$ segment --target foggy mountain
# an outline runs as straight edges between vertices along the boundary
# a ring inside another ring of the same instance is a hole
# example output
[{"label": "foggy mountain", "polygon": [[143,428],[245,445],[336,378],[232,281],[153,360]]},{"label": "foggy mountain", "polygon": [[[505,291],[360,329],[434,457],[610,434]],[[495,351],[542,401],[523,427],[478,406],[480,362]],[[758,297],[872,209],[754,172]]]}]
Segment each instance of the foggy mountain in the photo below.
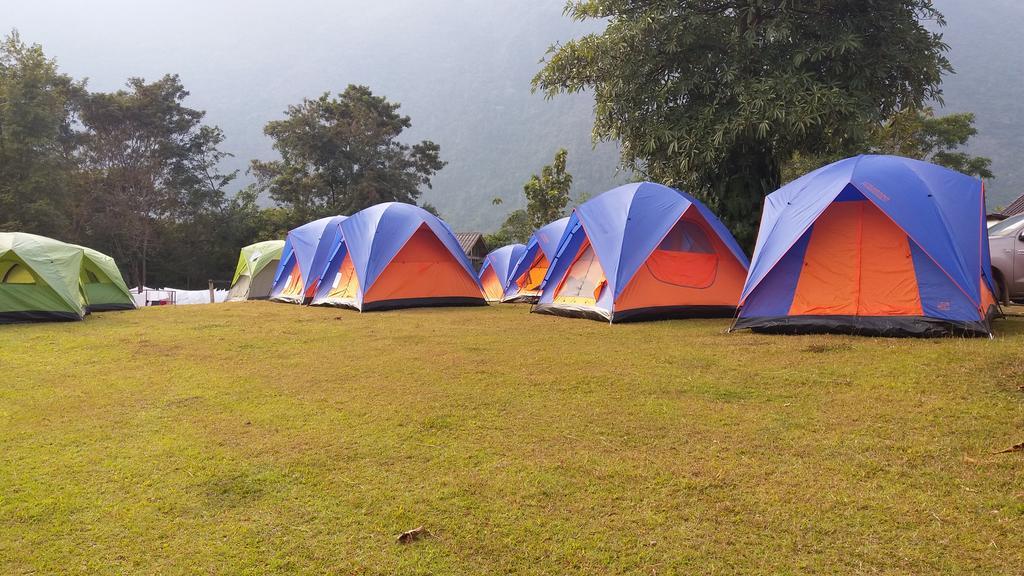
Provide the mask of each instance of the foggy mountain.
[{"label": "foggy mountain", "polygon": [[[458,230],[494,230],[509,211],[523,206],[521,185],[562,147],[568,148],[575,195],[599,193],[627,179],[617,171],[617,151],[613,145],[591,146],[592,99],[587,95],[563,96],[550,101],[530,92],[530,83],[549,44],[598,29],[598,23],[576,23],[562,16],[562,0],[464,0],[300,1],[287,3],[264,0],[241,2],[190,0],[166,3],[113,0],[89,2],[65,1],[8,2],[0,16],[0,32],[18,28],[26,42],[40,43],[66,74],[88,79],[91,90],[117,90],[131,75],[153,80],[167,73],[178,73],[191,93],[188,105],[208,111],[207,122],[220,126],[228,136],[223,148],[234,155],[224,167],[244,172],[251,158],[269,159],[275,155],[262,130],[266,121],[280,118],[288,105],[357,83],[402,104],[401,111],[413,119],[405,141],[434,140],[448,164],[423,196]],[[970,151],[992,157],[997,179],[989,184],[990,207],[1001,206],[1024,191],[1024,137],[1018,127],[1024,114],[1024,69],[1019,60],[1015,31],[1024,25],[1024,3],[1014,0],[936,0],[947,17],[946,39],[957,74],[946,80],[946,111],[974,111],[980,133]],[[497,208],[490,201],[497,196],[507,200]]]}]

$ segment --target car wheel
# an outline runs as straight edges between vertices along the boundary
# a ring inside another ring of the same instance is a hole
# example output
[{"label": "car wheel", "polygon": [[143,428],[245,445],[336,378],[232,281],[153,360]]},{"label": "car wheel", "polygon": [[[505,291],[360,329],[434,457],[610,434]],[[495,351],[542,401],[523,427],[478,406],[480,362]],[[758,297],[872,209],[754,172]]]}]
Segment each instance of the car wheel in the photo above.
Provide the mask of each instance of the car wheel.
[{"label": "car wheel", "polygon": [[996,298],[1000,304],[1008,304],[1010,300],[1003,281],[1000,276],[996,275],[994,279],[995,281],[995,287],[997,291]]}]

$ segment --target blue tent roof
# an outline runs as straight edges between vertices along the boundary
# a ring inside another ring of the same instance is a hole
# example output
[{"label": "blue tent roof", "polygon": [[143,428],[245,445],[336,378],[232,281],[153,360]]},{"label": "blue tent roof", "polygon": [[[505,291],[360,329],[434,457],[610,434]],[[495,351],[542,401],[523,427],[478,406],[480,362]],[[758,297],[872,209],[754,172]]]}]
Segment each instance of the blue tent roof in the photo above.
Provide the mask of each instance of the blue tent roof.
[{"label": "blue tent roof", "polygon": [[538,251],[542,252],[549,262],[554,259],[557,249],[569,221],[569,217],[565,217],[542,226],[532,234],[521,255],[514,265],[509,275],[509,280],[517,278],[527,271],[535,259]]},{"label": "blue tent roof", "polygon": [[992,282],[985,228],[984,192],[981,181],[930,163],[894,156],[864,155],[836,162],[803,176],[767,196],[752,264],[741,298],[741,304],[798,241],[830,204],[846,191],[858,192],[882,211],[977,305],[981,302],[979,276],[984,277],[991,288]]},{"label": "blue tent roof", "polygon": [[[747,257],[726,228],[715,215],[691,195],[662,185],[649,182],[641,182],[621,186],[600,195],[577,207],[570,218],[567,229],[571,230],[581,224],[592,245],[607,279],[609,289],[613,299],[617,298],[638,270],[687,209],[695,208],[742,264],[748,266]],[[554,271],[553,267],[549,271],[549,277]]]},{"label": "blue tent roof", "polygon": [[321,240],[325,233],[329,236],[333,236],[338,225],[347,216],[333,216],[323,218],[307,223],[288,232],[279,265],[274,280],[275,286],[280,280],[293,254],[299,269],[304,283],[308,288],[311,280],[318,280],[317,276],[327,261],[318,261],[318,257],[325,258],[330,255],[320,256]]},{"label": "blue tent roof", "polygon": [[360,279],[358,297],[360,301],[391,261],[422,224],[428,226],[471,277],[476,280],[476,273],[449,226],[437,217],[417,206],[395,202],[376,204],[357,213],[340,223],[342,232],[356,275]]},{"label": "blue tent roof", "polygon": [[491,251],[485,258],[478,277],[482,279],[485,271],[489,268],[493,269],[498,280],[504,288],[506,287],[514,266],[522,257],[526,250],[526,246],[522,244],[510,244]]},{"label": "blue tent roof", "polygon": [[565,217],[554,221],[536,230],[526,248],[530,248],[530,244],[536,244],[544,254],[549,261],[553,259],[559,243],[568,224],[569,217]]}]

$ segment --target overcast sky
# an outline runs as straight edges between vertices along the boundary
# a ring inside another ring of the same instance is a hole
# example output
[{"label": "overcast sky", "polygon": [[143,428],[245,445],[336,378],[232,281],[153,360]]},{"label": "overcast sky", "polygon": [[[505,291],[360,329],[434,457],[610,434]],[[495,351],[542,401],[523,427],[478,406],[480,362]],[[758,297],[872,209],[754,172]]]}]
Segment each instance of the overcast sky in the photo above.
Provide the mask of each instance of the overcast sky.
[{"label": "overcast sky", "polygon": [[[429,199],[456,216],[459,225],[492,227],[498,217],[473,218],[476,209],[458,206],[466,188],[493,184],[495,190],[476,193],[514,199],[531,166],[539,168],[561,144],[570,147],[570,165],[584,171],[579,180],[593,193],[616,183],[613,149],[590,150],[590,99],[559,98],[552,102],[530,92],[529,82],[548,44],[594,30],[596,25],[575,23],[562,16],[562,0],[475,0],[279,1],[177,0],[170,2],[134,0],[5,0],[0,16],[0,33],[17,27],[26,41],[41,44],[66,72],[77,78],[88,77],[92,90],[115,90],[131,75],[154,79],[168,72],[178,73],[192,94],[188,104],[208,111],[208,120],[227,132],[226,149],[236,155],[229,168],[244,168],[252,157],[271,157],[270,143],[261,132],[266,121],[279,117],[287,105],[329,90],[340,91],[349,83],[366,83],[378,93],[401,102],[415,124],[409,137],[438,140],[448,164]],[[977,111],[982,134],[974,149],[997,156],[997,181],[989,188],[1006,197],[1024,192],[1024,174],[1018,158],[1024,151],[1020,119],[1024,114],[1024,75],[1018,31],[1024,24],[1024,0],[938,0],[951,22],[945,32],[958,73],[946,81],[947,109]],[[460,172],[486,175],[466,180]],[[1005,153],[1016,149],[1016,161]]]}]

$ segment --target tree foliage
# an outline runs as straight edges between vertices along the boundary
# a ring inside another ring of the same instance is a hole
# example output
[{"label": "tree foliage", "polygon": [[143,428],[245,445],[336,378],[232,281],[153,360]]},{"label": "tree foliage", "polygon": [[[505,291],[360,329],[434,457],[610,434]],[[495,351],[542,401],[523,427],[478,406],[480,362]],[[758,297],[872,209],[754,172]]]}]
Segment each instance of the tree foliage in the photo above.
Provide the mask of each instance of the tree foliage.
[{"label": "tree foliage", "polygon": [[252,167],[259,189],[293,212],[297,221],[306,221],[322,216],[351,213],[380,202],[397,201],[416,204],[421,187],[431,187],[431,177],[446,164],[440,158],[440,146],[428,140],[410,145],[402,143],[399,138],[403,131],[411,126],[411,119],[398,113],[400,105],[374,95],[368,87],[351,85],[333,99],[329,93],[288,108],[285,119],[269,122],[264,129],[282,158],[271,161],[252,161]]},{"label": "tree foliage", "polygon": [[15,30],[0,43],[0,230],[32,230],[45,235],[60,235],[70,224],[68,214],[62,210],[69,200],[69,178],[74,162],[71,153],[75,143],[75,135],[72,128],[75,110],[84,85],[59,72],[54,61],[46,57],[39,45],[26,45]]},{"label": "tree foliage", "polygon": [[524,186],[524,194],[527,200],[527,211],[534,230],[552,221],[562,217],[570,199],[569,195],[572,184],[572,175],[566,172],[567,150],[563,148],[557,151],[551,164],[543,167],[540,175],[533,175]]},{"label": "tree foliage", "polygon": [[[556,152],[552,164],[544,166],[539,175],[533,174],[523,188],[527,204],[526,209],[515,210],[507,216],[499,230],[486,238],[487,245],[493,247],[516,243],[526,243],[534,231],[548,223],[564,216],[569,203],[573,177],[566,169],[567,151],[563,148]],[[502,203],[501,199],[495,198],[493,204],[498,206]]]},{"label": "tree foliage", "polygon": [[933,108],[927,107],[922,109],[913,108],[900,111],[877,128],[870,140],[870,149],[877,153],[898,155],[932,162],[980,178],[995,178],[990,168],[991,159],[969,155],[959,150],[978,132],[974,126],[975,114],[965,113],[936,116]]},{"label": "tree foliage", "polygon": [[220,148],[224,136],[218,128],[204,124],[204,113],[184,105],[188,93],[177,76],[168,75],[152,83],[130,78],[125,89],[110,93],[88,91],[86,84],[61,73],[55,61],[46,57],[40,45],[26,45],[15,30],[0,42],[0,230],[30,232],[93,247],[116,257],[129,284],[148,282],[186,287],[206,284],[206,279],[229,276],[240,245],[248,242],[254,231],[234,202],[225,201],[225,190],[235,175],[219,173],[218,164],[226,155]]},{"label": "tree foliage", "polygon": [[[150,249],[157,236],[158,227],[178,226],[204,218],[224,207],[225,189],[235,174],[220,174],[216,166],[226,154],[218,149],[224,138],[220,129],[202,124],[204,112],[184,106],[188,93],[176,75],[168,75],[152,83],[136,78],[129,79],[127,89],[111,93],[92,93],[84,98],[81,108],[82,133],[79,154],[81,165],[80,194],[92,207],[93,221],[89,223],[87,235],[95,235],[100,231],[113,253],[130,272],[131,280],[139,285],[146,283]],[[195,249],[192,236],[176,239]]]},{"label": "tree foliage", "polygon": [[808,172],[847,156],[861,152],[896,155],[932,162],[975,177],[993,179],[990,158],[970,155],[960,150],[977,131],[974,125],[974,115],[970,113],[960,113],[937,117],[932,107],[921,109],[913,108],[896,112],[893,116],[873,128],[859,150],[823,155],[796,154],[784,165],[783,182],[789,182]]},{"label": "tree foliage", "polygon": [[925,101],[941,98],[941,76],[950,70],[941,36],[925,27],[924,20],[945,24],[930,0],[675,0],[579,0],[568,3],[567,14],[574,19],[607,19],[605,31],[553,46],[533,85],[548,95],[592,89],[595,95],[594,137],[621,141],[623,165],[648,178],[690,190],[719,213],[743,243],[752,243],[763,196],[780,186],[783,164],[796,154],[826,155],[851,149],[866,139],[871,128],[902,109],[920,108]]},{"label": "tree foliage", "polygon": [[490,249],[510,244],[527,242],[535,229],[526,209],[519,209],[510,213],[497,231],[485,237],[485,243]]},{"label": "tree foliage", "polygon": [[[444,162],[439,159],[439,146],[427,140],[408,146],[397,139],[412,122],[398,112],[399,105],[372,94],[368,87],[351,86],[335,98],[326,95],[289,108],[286,119],[268,123],[266,129],[282,159],[252,164],[258,183],[240,190],[230,201],[225,194],[236,174],[221,172],[223,131],[204,122],[205,112],[187,106],[188,92],[177,75],[167,75],[153,82],[132,77],[124,89],[109,93],[88,91],[85,84],[61,73],[38,45],[26,45],[14,31],[0,43],[0,230],[24,231],[91,246],[115,256],[129,283],[203,287],[208,279],[229,279],[240,247],[251,242],[283,237],[290,228],[324,214],[349,213],[378,202],[393,200],[414,203]],[[261,207],[258,200],[266,191],[279,206]]]}]

